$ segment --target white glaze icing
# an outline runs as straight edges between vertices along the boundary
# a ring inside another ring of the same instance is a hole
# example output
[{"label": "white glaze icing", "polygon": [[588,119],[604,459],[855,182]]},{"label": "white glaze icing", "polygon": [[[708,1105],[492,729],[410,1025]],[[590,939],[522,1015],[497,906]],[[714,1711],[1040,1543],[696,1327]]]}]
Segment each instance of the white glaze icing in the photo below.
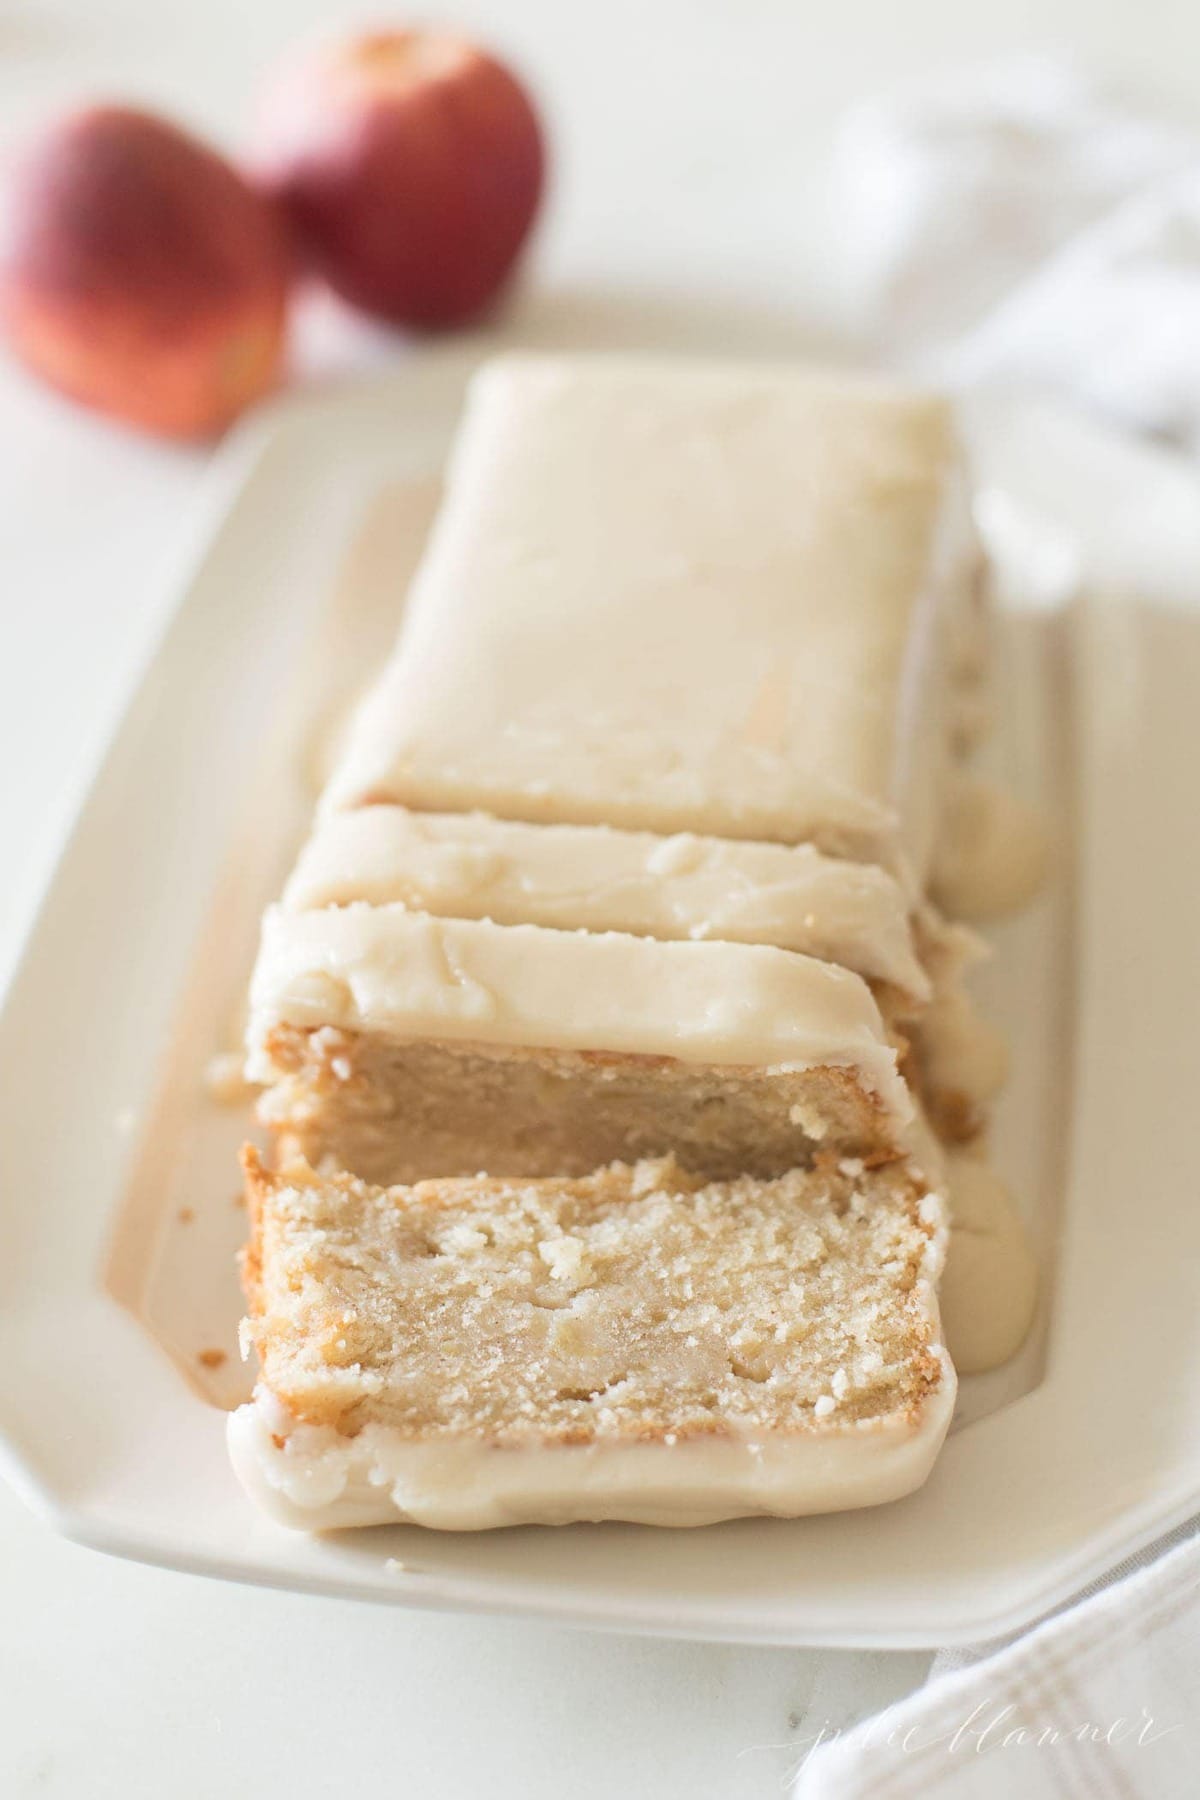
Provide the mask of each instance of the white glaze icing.
[{"label": "white glaze icing", "polygon": [[412,592],[399,651],[358,717],[325,803],[332,808],[385,798],[430,811],[480,809],[499,816],[817,844],[905,871],[919,887],[931,852],[951,731],[952,615],[968,605],[978,557],[947,410],[939,400],[852,376],[611,357],[515,357],[496,360],[477,376],[451,469],[448,494]]},{"label": "white glaze icing", "polygon": [[882,1504],[911,1492],[925,1481],[947,1431],[957,1386],[946,1352],[938,1350],[943,1376],[914,1421],[896,1417],[857,1424],[837,1422],[836,1413],[805,1432],[726,1436],[671,1444],[622,1442],[499,1448],[474,1438],[450,1444],[406,1437],[393,1427],[369,1425],[351,1439],[328,1427],[296,1426],[264,1389],[229,1417],[228,1440],[235,1469],[247,1490],[278,1522],[308,1532],[405,1520],[438,1529],[475,1530],[524,1523],[550,1524],[617,1519],[661,1526],[699,1526],[752,1513],[788,1517]]},{"label": "white glaze icing", "polygon": [[298,911],[362,901],[376,905],[398,903],[439,916],[677,939],[687,938],[762,943],[803,952],[895,985],[916,1001],[927,998],[930,983],[915,954],[905,897],[896,881],[879,868],[827,857],[808,844],[794,847],[682,835],[666,838],[599,827],[535,826],[471,814],[414,813],[397,806],[374,806],[325,816],[302,851],[284,894],[284,907]]},{"label": "white glaze icing", "polygon": [[1023,1221],[1006,1183],[993,1167],[982,1144],[954,1150],[940,1142],[919,1106],[909,1131],[910,1158],[933,1189],[945,1197],[949,1229],[938,1289],[941,1327],[950,1356],[959,1375],[983,1373],[1004,1363],[1019,1349],[1030,1328],[1038,1296],[1039,1272]]},{"label": "white glaze icing", "polygon": [[1020,1347],[1029,1330],[1038,1298],[1038,1270],[1022,1220],[1003,1180],[985,1159],[973,1153],[951,1152],[946,1155],[946,1176],[951,1225],[950,1241],[939,1293],[943,1327],[957,1369],[964,1375],[984,1372],[1008,1360]]},{"label": "white glaze icing", "polygon": [[946,816],[931,874],[932,890],[940,905],[953,916],[980,922],[1018,911],[1033,898],[1044,880],[1048,859],[1048,844],[1041,816],[1005,788],[975,775],[958,774],[949,786]]},{"label": "white glaze icing", "polygon": [[924,1074],[933,1089],[958,1094],[977,1107],[987,1104],[1001,1090],[1007,1078],[1010,1060],[1008,1044],[1004,1034],[982,1017],[960,979],[952,978],[935,985],[933,997],[921,1016],[920,1039]]}]

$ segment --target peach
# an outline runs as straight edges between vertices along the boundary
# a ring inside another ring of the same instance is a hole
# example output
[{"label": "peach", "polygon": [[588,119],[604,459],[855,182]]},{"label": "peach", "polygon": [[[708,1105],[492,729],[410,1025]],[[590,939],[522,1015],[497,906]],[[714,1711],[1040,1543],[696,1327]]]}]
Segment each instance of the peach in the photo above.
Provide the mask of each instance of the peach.
[{"label": "peach", "polygon": [[76,114],[52,128],[18,165],[11,191],[6,241],[0,254],[0,319],[12,350],[34,372],[76,400],[150,430],[183,437],[213,433],[274,384],[282,361],[290,270],[287,227],[270,204],[220,155],[159,118],[135,110],[100,105]]},{"label": "peach", "polygon": [[545,159],[541,129],[529,97],[510,71],[483,50],[457,37],[412,30],[380,31],[312,51],[285,67],[264,98],[256,164],[264,187],[284,204],[315,270],[350,304],[395,324],[424,330],[460,325],[485,311],[503,288],[534,220],[543,187]]}]

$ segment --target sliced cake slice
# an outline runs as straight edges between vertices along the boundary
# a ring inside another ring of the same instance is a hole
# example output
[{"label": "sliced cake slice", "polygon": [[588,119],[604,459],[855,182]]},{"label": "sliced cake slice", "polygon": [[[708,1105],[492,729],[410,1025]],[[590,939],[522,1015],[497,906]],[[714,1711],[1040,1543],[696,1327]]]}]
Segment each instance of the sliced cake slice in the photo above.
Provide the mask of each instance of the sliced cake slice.
[{"label": "sliced cake slice", "polygon": [[385,1183],[456,1174],[579,1175],[612,1161],[674,1152],[685,1166],[715,1176],[779,1174],[826,1146],[853,1155],[890,1157],[906,1142],[914,1111],[884,1020],[866,982],[851,972],[790,951],[760,945],[680,941],[429,917],[396,905],[356,905],[303,912],[269,908],[251,990],[247,1074],[267,1088],[259,1107],[263,1122],[310,1161]]},{"label": "sliced cake slice", "polygon": [[795,1515],[879,1504],[909,1493],[926,1479],[950,1421],[956,1378],[941,1342],[935,1286],[945,1244],[942,1205],[901,1161],[875,1169],[834,1157],[774,1179],[700,1183],[670,1159],[612,1166],[578,1179],[443,1179],[385,1190],[341,1174],[322,1178],[301,1162],[272,1175],[251,1151],[244,1156],[252,1234],[244,1270],[250,1311],[243,1338],[261,1365],[254,1401],[231,1416],[230,1451],[243,1484],[282,1523],[311,1530],[403,1520],[446,1529],[610,1519],[693,1526],[747,1514]]}]

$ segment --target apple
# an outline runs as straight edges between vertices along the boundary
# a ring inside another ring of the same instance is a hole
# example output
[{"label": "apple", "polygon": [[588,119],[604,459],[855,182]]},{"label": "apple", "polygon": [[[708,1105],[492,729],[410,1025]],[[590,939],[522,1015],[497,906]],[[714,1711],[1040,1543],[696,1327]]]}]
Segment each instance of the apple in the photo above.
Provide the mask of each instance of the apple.
[{"label": "apple", "polygon": [[0,323],[14,352],[32,371],[77,400],[147,429],[184,437],[214,433],[276,382],[283,354],[291,262],[287,226],[269,202],[219,154],[158,117],[123,107],[96,105],[54,125],[18,163],[8,194],[6,239],[0,251]]},{"label": "apple", "polygon": [[285,66],[264,97],[254,165],[267,192],[283,203],[311,264],[347,303],[396,325],[428,330],[460,325],[485,311],[503,288],[534,220],[543,188],[545,153],[539,121],[525,89],[498,60],[462,38],[417,29],[373,32],[309,51]]}]

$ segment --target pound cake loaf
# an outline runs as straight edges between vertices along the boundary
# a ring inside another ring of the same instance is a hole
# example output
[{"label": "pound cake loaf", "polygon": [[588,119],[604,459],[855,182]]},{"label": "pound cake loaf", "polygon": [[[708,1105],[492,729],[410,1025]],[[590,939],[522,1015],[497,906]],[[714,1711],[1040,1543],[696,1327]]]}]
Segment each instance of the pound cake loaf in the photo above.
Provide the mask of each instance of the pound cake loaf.
[{"label": "pound cake loaf", "polygon": [[874,1170],[835,1158],[766,1182],[699,1183],[670,1159],[610,1167],[578,1180],[445,1179],[385,1190],[344,1175],[320,1177],[302,1163],[271,1175],[249,1151],[245,1161],[252,1236],[244,1267],[250,1314],[243,1333],[262,1370],[254,1399],[230,1419],[234,1466],[250,1492],[282,1523],[309,1530],[403,1520],[445,1529],[612,1519],[695,1526],[746,1514],[794,1515],[874,1505],[910,1492],[925,1480],[949,1423],[956,1381],[941,1342],[934,1286],[945,1242],[941,1205],[901,1162]]},{"label": "pound cake loaf", "polygon": [[[261,1363],[254,1401],[231,1419],[230,1446],[243,1482],[283,1522],[311,1529],[403,1519],[449,1529],[607,1518],[675,1525],[876,1505],[922,1483],[944,1437],[955,1394],[934,1292],[944,1248],[944,1144],[978,1142],[1005,1058],[969,1003],[962,975],[981,947],[930,899],[970,891],[980,837],[963,803],[965,759],[984,712],[985,581],[950,411],[937,397],[845,374],[628,358],[515,356],[492,362],[473,380],[442,507],[412,590],[397,648],[354,719],[283,901],[267,911],[252,988],[246,1050],[275,1173],[248,1154],[247,1346]],[[953,1287],[960,1326],[992,1280],[984,1238],[1012,1247],[1020,1229],[986,1185],[973,1163],[975,1281]],[[1026,1264],[970,1350],[973,1366],[1018,1342],[1033,1307]]]}]

